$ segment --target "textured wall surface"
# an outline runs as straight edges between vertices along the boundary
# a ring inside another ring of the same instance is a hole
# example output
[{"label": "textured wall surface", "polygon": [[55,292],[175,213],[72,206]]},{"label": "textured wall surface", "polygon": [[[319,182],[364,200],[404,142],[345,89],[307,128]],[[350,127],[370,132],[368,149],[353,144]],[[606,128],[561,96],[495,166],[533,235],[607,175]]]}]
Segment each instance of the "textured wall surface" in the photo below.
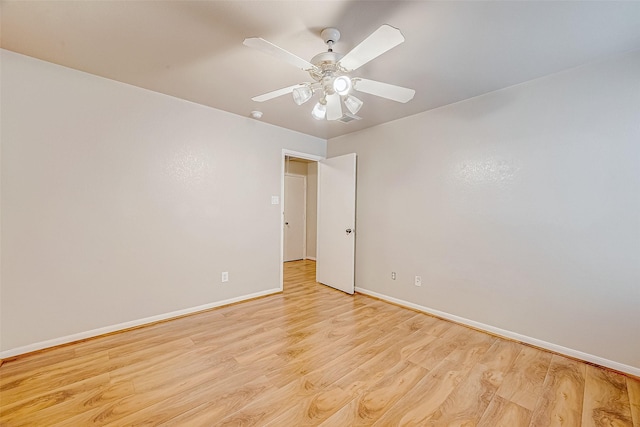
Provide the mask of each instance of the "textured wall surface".
[{"label": "textured wall surface", "polygon": [[[636,52],[561,73],[328,141],[328,157],[355,151],[358,155],[356,286],[394,298],[593,355],[640,369],[640,218],[640,52]],[[413,286],[415,274],[422,277],[422,287]],[[397,272],[398,280],[391,280],[391,271]]]},{"label": "textured wall surface", "polygon": [[[5,351],[84,332],[279,288],[280,284],[280,205],[271,205],[271,195],[280,195],[282,148],[324,156],[326,141],[9,52],[2,50],[2,340],[0,349]],[[221,271],[229,271],[230,281],[224,285],[220,283]]]}]

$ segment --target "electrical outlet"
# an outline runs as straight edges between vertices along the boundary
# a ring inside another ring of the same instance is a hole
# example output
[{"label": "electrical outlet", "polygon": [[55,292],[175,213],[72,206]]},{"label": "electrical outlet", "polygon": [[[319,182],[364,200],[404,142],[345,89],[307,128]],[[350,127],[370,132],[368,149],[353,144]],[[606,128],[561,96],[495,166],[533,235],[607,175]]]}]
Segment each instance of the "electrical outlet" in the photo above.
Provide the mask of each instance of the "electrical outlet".
[{"label": "electrical outlet", "polygon": [[392,280],[396,280],[396,272],[392,272],[391,275]]},{"label": "electrical outlet", "polygon": [[422,281],[421,276],[415,276],[415,283],[414,281],[415,286],[420,286],[422,285]]},{"label": "electrical outlet", "polygon": [[227,272],[222,272],[221,275],[221,282],[228,282],[229,280],[229,273]]}]

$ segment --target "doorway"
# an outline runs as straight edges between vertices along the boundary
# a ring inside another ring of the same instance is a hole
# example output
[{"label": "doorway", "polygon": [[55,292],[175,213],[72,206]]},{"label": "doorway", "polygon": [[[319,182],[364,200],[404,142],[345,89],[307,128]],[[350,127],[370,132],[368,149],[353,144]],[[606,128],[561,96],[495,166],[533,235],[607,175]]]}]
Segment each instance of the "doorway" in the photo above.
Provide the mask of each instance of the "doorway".
[{"label": "doorway", "polygon": [[298,259],[300,255],[291,256],[288,247],[285,251],[285,227],[292,224],[286,224],[285,213],[286,199],[285,182],[294,180],[284,179],[288,175],[297,175],[292,173],[296,167],[299,175],[307,174],[307,189],[314,185],[313,191],[307,191],[306,204],[315,204],[312,209],[307,208],[305,223],[306,231],[303,244],[303,259],[288,263],[301,262],[313,263],[313,269],[317,272],[315,281],[353,295],[355,288],[355,263],[356,177],[356,153],[350,153],[328,159],[306,154],[283,150],[281,181],[281,276],[280,290],[284,290],[285,278],[285,259]]},{"label": "doorway", "polygon": [[298,174],[286,173],[284,179],[284,225],[283,229],[284,237],[284,262],[288,262],[305,259],[307,250],[306,245],[307,235],[306,237],[307,226],[306,222],[307,214],[307,176]]},{"label": "doorway", "polygon": [[305,270],[312,267],[315,271],[317,229],[317,163],[322,157],[287,150],[283,150],[282,179],[282,247],[282,288],[286,286],[288,275],[295,275],[297,270],[304,265]]},{"label": "doorway", "polygon": [[315,261],[316,252],[317,224],[317,161],[287,155],[284,159],[283,196],[283,262],[305,259]]}]

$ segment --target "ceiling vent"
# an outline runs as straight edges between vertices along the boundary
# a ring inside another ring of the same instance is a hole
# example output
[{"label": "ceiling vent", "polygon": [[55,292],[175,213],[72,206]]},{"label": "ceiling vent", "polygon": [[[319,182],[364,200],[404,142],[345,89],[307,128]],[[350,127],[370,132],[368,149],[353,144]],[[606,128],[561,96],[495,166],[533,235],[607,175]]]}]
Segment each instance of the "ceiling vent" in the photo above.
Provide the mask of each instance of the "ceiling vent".
[{"label": "ceiling vent", "polygon": [[343,123],[348,123],[352,121],[359,120],[361,120],[361,117],[347,113],[346,113],[338,120]]}]

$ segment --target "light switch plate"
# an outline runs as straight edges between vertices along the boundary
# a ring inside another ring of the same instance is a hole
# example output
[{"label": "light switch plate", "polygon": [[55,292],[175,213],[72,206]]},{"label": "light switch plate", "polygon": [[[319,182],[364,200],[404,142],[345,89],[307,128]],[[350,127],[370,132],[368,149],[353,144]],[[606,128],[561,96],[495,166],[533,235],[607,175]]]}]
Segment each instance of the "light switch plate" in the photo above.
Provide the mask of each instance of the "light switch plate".
[{"label": "light switch plate", "polygon": [[278,205],[279,203],[279,196],[271,196],[271,204],[274,205]]}]

